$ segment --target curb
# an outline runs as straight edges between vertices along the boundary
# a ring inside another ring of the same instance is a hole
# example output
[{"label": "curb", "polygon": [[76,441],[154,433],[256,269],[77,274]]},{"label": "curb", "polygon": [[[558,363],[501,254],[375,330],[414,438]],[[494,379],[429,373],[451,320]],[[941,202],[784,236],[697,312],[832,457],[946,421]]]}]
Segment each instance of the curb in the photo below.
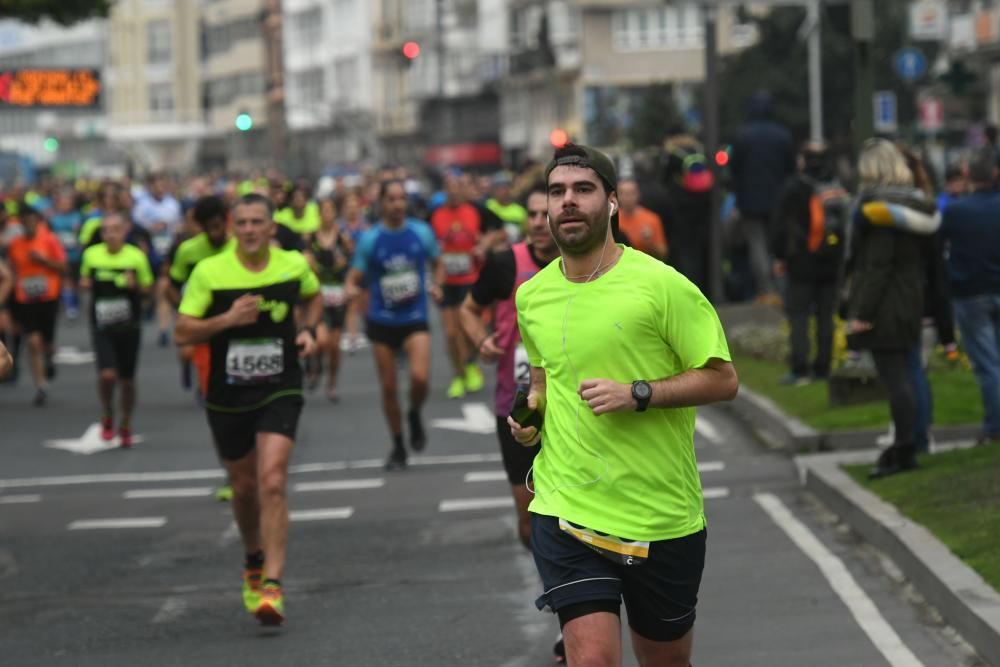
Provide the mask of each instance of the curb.
[{"label": "curb", "polygon": [[[724,408],[734,413],[750,426],[757,436],[768,448],[785,450],[793,452],[819,452],[835,450],[867,450],[874,447],[876,438],[885,430],[864,430],[821,432],[786,414],[770,399],[741,384],[737,396],[731,403],[723,404]],[[934,438],[940,442],[972,441],[981,433],[979,425],[933,426]]]},{"label": "curb", "polygon": [[895,507],[858,485],[840,468],[842,464],[874,462],[878,450],[852,452],[798,456],[794,459],[800,475],[801,483],[868,542],[886,553],[924,596],[983,658],[994,665],[1000,665],[1000,595],[976,573],[955,556],[925,528],[902,515]]}]

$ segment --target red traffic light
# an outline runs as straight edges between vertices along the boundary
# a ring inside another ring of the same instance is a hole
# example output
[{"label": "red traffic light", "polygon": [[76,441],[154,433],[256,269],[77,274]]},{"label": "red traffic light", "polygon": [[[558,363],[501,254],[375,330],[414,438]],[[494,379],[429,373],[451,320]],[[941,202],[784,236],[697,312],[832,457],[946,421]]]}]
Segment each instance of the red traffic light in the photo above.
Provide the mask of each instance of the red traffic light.
[{"label": "red traffic light", "polygon": [[408,59],[412,60],[416,58],[420,55],[421,49],[419,43],[412,41],[408,41],[403,45],[402,50],[403,55]]},{"label": "red traffic light", "polygon": [[556,128],[550,133],[549,138],[551,144],[556,148],[560,148],[566,145],[569,141],[569,137],[566,131],[560,128]]},{"label": "red traffic light", "polygon": [[728,165],[730,158],[728,151],[723,149],[716,152],[715,157],[716,164],[720,167],[724,167]]}]

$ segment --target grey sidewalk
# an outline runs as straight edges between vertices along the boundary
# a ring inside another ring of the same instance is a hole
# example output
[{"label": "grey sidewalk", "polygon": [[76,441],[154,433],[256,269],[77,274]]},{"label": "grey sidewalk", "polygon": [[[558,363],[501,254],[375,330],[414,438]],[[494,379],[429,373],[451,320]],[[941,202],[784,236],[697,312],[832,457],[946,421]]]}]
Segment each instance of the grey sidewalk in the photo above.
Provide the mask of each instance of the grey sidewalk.
[{"label": "grey sidewalk", "polygon": [[[766,446],[791,452],[819,452],[830,449],[849,449],[853,451],[802,454],[795,457],[802,484],[868,542],[888,555],[921,593],[984,659],[995,665],[1000,665],[1000,594],[954,555],[926,529],[903,516],[897,509],[855,483],[841,468],[844,463],[874,463],[879,451],[873,448],[875,433],[870,431],[832,434],[824,434],[785,414],[770,400],[741,385],[739,398],[731,405],[731,410],[750,425]],[[935,429],[936,441],[971,440],[975,428]]]}]

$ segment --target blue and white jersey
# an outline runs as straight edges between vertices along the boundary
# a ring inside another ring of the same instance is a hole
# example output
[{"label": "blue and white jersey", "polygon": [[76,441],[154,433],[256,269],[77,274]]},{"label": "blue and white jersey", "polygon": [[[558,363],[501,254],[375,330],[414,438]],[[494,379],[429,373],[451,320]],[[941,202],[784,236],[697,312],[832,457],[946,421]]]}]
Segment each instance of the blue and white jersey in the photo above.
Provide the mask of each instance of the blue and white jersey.
[{"label": "blue and white jersey", "polygon": [[438,244],[430,227],[425,223],[409,217],[399,230],[388,229],[381,222],[362,235],[355,252],[352,267],[364,273],[370,290],[369,306],[367,316],[372,322],[386,326],[401,326],[428,320],[427,286],[427,264],[436,259],[439,253]]}]

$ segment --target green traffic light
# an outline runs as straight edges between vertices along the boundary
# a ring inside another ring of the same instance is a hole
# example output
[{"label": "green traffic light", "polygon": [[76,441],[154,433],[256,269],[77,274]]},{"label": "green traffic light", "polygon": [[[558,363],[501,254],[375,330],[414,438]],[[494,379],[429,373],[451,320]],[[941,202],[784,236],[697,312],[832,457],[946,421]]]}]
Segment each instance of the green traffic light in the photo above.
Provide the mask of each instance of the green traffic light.
[{"label": "green traffic light", "polygon": [[47,137],[43,143],[43,147],[45,151],[52,153],[58,151],[59,147],[59,142],[57,138],[51,137]]},{"label": "green traffic light", "polygon": [[253,126],[253,121],[251,116],[246,113],[240,113],[235,120],[235,127],[240,131],[249,131]]}]

